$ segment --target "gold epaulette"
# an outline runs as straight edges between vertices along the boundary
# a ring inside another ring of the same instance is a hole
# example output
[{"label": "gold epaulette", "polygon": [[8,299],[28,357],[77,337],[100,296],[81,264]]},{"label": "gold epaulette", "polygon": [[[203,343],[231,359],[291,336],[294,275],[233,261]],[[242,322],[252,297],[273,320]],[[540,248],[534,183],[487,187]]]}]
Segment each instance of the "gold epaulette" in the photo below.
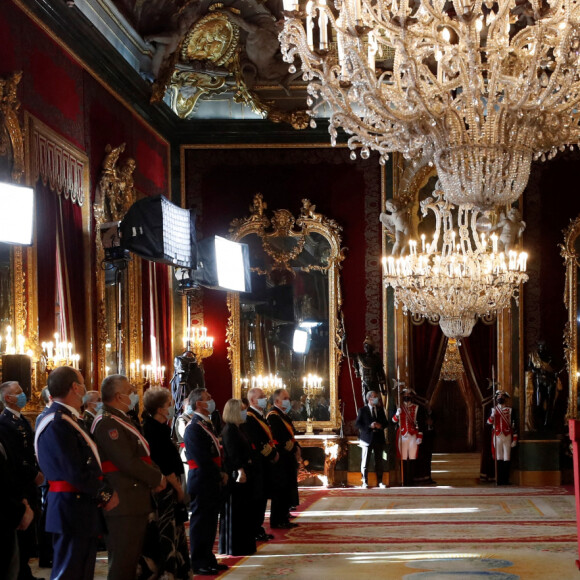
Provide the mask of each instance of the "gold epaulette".
[{"label": "gold epaulette", "polygon": [[265,443],[260,453],[266,457],[271,454],[272,450],[272,447],[268,444],[270,443]]},{"label": "gold epaulette", "polygon": [[293,449],[294,445],[294,441],[291,439],[290,439],[286,442],[285,447],[285,448],[287,451],[291,451]]}]

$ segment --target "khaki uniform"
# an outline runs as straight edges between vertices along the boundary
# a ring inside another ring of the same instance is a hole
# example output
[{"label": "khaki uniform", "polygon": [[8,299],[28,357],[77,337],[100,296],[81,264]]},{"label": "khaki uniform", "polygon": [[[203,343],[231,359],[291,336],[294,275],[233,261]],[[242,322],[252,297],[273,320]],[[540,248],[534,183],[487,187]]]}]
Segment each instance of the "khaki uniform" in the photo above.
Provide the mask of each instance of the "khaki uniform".
[{"label": "khaki uniform", "polygon": [[109,554],[109,580],[123,580],[135,577],[138,560],[142,550],[142,546],[149,515],[152,510],[151,497],[151,490],[161,483],[162,475],[158,467],[151,463],[148,444],[126,414],[105,405],[97,415],[92,427],[92,432],[98,448],[102,463],[102,469],[106,480],[119,495],[119,506],[105,513],[108,531],[107,538],[107,546]]}]

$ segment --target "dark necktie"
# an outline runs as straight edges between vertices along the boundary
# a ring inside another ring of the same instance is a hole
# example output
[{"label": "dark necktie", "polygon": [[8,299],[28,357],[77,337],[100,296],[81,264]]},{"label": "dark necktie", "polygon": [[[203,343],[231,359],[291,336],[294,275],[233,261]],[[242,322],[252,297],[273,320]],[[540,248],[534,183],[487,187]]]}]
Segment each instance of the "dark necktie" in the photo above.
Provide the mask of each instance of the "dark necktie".
[{"label": "dark necktie", "polygon": [[376,411],[375,407],[373,407],[371,408],[372,412],[372,417],[374,421],[376,418]]}]

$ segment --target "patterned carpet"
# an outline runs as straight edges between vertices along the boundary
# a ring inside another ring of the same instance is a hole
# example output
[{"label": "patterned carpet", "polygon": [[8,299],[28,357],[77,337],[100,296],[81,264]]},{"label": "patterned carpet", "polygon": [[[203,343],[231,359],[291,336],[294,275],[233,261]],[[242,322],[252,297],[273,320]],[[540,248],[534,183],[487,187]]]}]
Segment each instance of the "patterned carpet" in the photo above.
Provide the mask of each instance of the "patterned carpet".
[{"label": "patterned carpet", "polygon": [[323,578],[381,578],[411,580],[431,580],[483,578],[487,580],[566,580],[580,576],[575,564],[577,552],[574,496],[564,488],[477,487],[456,489],[444,488],[339,489],[325,490],[314,488],[301,490],[302,505],[295,521],[301,526],[283,533],[277,530],[275,541],[262,545],[257,554],[241,561],[221,577],[228,580],[285,578],[290,579]]},{"label": "patterned carpet", "polygon": [[[219,577],[229,580],[304,579],[331,579],[448,580],[567,580],[580,577],[575,561],[578,557],[574,497],[570,490],[563,488],[501,488],[481,486],[469,488],[432,487],[428,488],[346,489],[300,488],[301,504],[295,520],[300,526],[291,530],[274,530],[275,540],[262,544],[255,555],[245,558],[221,558],[232,567]],[[95,579],[106,579],[106,553],[100,553]],[[34,568],[37,576],[48,576],[48,571]]]}]

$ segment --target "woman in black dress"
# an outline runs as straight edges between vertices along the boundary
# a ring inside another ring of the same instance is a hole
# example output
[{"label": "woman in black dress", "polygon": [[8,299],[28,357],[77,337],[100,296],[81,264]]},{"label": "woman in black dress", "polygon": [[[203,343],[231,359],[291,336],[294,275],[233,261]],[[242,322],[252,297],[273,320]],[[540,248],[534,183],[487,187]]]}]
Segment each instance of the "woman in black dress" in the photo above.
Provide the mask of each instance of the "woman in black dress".
[{"label": "woman in black dress", "polygon": [[256,541],[252,534],[248,532],[248,523],[252,517],[251,510],[253,490],[253,476],[251,460],[251,449],[250,444],[239,427],[245,420],[245,410],[243,403],[238,399],[230,399],[225,405],[223,415],[224,426],[222,436],[225,460],[225,469],[229,476],[226,501],[220,519],[219,553],[237,556],[253,554],[256,550]]},{"label": "woman in black dress", "polygon": [[180,480],[184,471],[182,461],[178,451],[171,438],[171,429],[168,423],[173,416],[171,404],[172,399],[170,390],[160,387],[152,387],[145,392],[143,402],[144,410],[143,433],[150,446],[151,458],[166,477],[168,484],[165,490],[153,496],[157,517],[150,530],[150,543],[146,543],[141,564],[144,578],[162,578],[189,579],[192,575],[184,525],[188,518],[187,509],[184,503],[184,491]]}]

